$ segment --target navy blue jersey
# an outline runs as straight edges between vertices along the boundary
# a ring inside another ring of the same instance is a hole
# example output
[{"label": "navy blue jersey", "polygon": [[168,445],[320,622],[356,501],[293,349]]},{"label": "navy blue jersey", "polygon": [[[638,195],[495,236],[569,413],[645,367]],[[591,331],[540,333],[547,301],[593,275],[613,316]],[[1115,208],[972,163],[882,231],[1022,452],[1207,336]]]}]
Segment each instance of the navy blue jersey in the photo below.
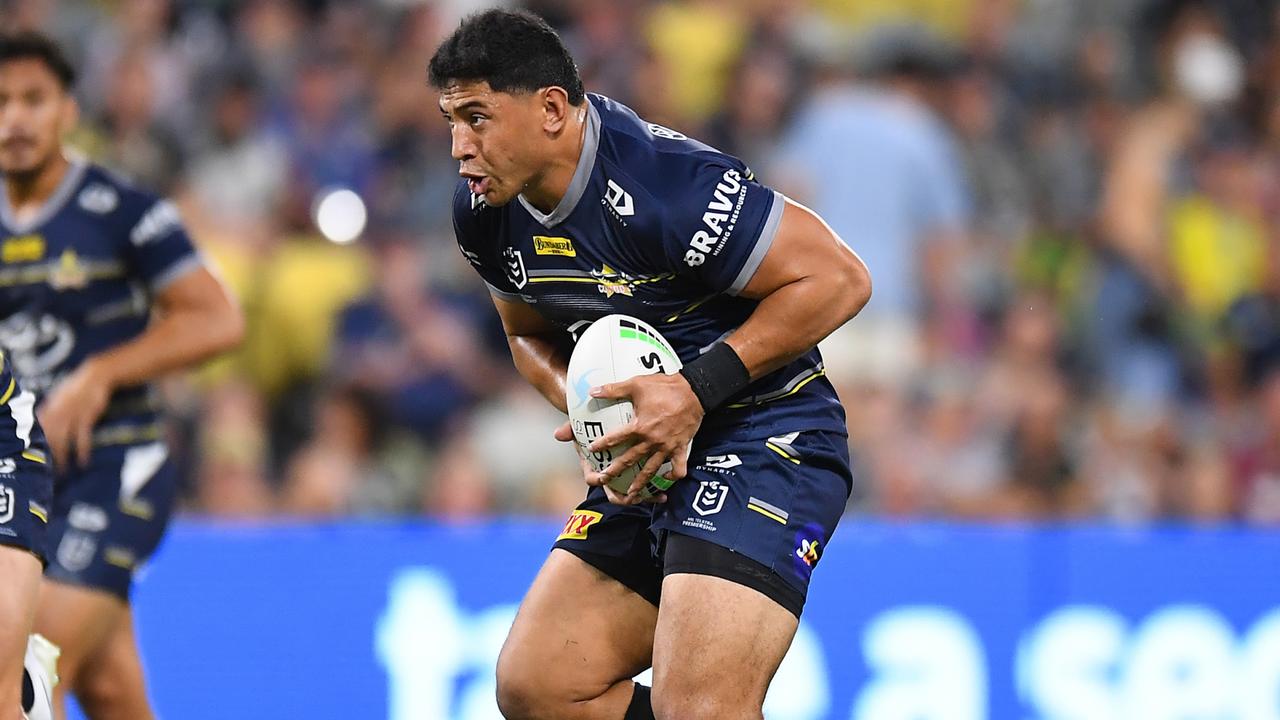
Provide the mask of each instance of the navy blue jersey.
[{"label": "navy blue jersey", "polygon": [[[540,212],[521,197],[501,208],[490,208],[459,182],[452,215],[461,250],[497,297],[528,303],[547,319],[571,333],[610,313],[638,316],[658,329],[686,363],[739,327],[759,303],[739,296],[761,263],[777,231],[785,203],[781,195],[758,182],[743,162],[662,126],[647,123],[628,108],[602,96],[590,94],[584,148],[566,196],[550,214]],[[761,436],[804,429],[845,432],[844,412],[825,374],[819,352],[815,349],[757,381],[704,420],[704,428],[716,426]]]},{"label": "navy blue jersey", "polygon": [[[39,212],[24,222],[18,222],[0,183],[0,346],[6,349],[23,388],[42,396],[90,356],[133,339],[144,331],[149,321],[152,295],[201,263],[172,203],[134,188],[99,167],[76,160],[58,188]],[[130,444],[153,441],[159,436],[157,400],[148,386],[119,389],[113,396],[94,434],[95,445]]]}]

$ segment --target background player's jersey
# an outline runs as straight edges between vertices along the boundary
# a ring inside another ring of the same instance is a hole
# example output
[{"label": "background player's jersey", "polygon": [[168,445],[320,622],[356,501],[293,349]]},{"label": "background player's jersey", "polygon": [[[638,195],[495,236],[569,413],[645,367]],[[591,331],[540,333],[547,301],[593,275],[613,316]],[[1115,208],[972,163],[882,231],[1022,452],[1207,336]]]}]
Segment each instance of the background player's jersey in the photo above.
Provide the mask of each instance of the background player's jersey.
[{"label": "background player's jersey", "polygon": [[[780,194],[755,181],[749,169],[739,160],[664,127],[645,122],[630,109],[607,98],[589,94],[588,123],[582,155],[566,196],[548,216],[520,198],[500,208],[489,208],[459,182],[452,213],[461,250],[498,297],[529,303],[550,321],[572,332],[609,313],[622,313],[642,318],[663,333],[686,364],[742,324],[759,303],[736,295],[747,285],[772,243],[785,205]],[[704,428],[716,426],[760,436],[812,429],[845,432],[844,412],[827,378],[817,349],[757,381],[705,420]]]},{"label": "background player's jersey", "polygon": [[[178,212],[171,203],[135,189],[99,167],[76,160],[44,207],[28,221],[18,223],[0,183],[0,346],[8,352],[23,388],[42,397],[89,356],[123,343],[142,333],[149,321],[152,295],[201,262],[182,226]],[[95,446],[154,441],[159,435],[156,399],[148,386],[120,389],[114,394],[94,434]]]}]

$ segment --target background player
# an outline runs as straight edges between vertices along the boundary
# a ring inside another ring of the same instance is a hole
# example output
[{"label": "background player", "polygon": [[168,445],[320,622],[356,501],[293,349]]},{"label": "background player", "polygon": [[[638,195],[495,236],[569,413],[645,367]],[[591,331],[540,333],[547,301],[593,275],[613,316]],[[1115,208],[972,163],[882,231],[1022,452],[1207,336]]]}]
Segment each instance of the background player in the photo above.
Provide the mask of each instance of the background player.
[{"label": "background player", "polygon": [[150,717],[128,601],[133,570],[154,551],[168,522],[175,493],[175,478],[162,437],[156,397],[147,383],[166,372],[188,367],[236,344],[242,335],[242,317],[224,288],[195,252],[173,205],[127,185],[109,173],[63,152],[62,138],[77,123],[77,105],[70,92],[75,72],[58,47],[44,36],[26,33],[0,38],[0,171],[4,179],[0,205],[0,234],[4,279],[0,284],[0,337],[25,388],[43,396],[38,413],[56,462],[57,484],[50,520],[50,556],[36,621],[37,630],[62,647],[58,715],[64,688],[72,688],[90,718],[139,720]]},{"label": "background player", "polygon": [[[572,59],[552,28],[530,14],[495,10],[470,17],[438,49],[430,68],[464,179],[454,199],[454,222],[463,253],[489,284],[519,371],[562,411],[569,331],[613,311],[636,315],[659,327],[686,364],[681,374],[646,376],[592,391],[599,398],[631,397],[638,415],[634,425],[599,440],[593,450],[631,439],[637,444],[605,471],[612,474],[648,456],[643,478],[671,458],[677,481],[663,505],[636,506],[641,479],[626,497],[594,487],[579,507],[523,602],[498,664],[498,703],[507,718],[758,718],[769,683],[794,635],[811,573],[844,507],[851,486],[844,415],[813,346],[867,303],[871,286],[865,266],[817,216],[758,183],[743,163],[667,128],[646,123],[627,108],[601,96],[586,96]],[[629,679],[653,662],[654,694]],[[695,442],[687,465],[682,449]]]}]

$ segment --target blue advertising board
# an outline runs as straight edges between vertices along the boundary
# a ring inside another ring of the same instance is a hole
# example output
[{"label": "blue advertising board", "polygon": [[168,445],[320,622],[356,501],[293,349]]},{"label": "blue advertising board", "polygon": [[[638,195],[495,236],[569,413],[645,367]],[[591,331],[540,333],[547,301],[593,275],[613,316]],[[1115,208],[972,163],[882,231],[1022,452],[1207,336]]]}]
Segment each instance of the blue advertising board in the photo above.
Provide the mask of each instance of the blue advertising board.
[{"label": "blue advertising board", "polygon": [[[841,527],[818,568],[800,632],[770,691],[765,717],[779,720],[1280,720],[1280,533],[1235,529],[978,526],[849,522]],[[243,525],[181,521],[138,586],[134,604],[153,697],[162,717],[184,720],[362,717],[395,720],[496,720],[493,670],[507,627],[560,526],[542,521],[505,521],[474,525],[403,524]]]}]

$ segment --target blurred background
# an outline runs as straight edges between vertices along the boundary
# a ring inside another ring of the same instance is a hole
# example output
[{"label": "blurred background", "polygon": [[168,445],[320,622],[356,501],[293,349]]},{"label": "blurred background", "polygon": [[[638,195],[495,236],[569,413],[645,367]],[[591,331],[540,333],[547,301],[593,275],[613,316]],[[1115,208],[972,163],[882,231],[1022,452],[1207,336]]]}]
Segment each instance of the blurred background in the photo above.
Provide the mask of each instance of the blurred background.
[{"label": "blurred background", "polygon": [[[1187,525],[1267,526],[1280,522],[1280,1],[1259,0],[529,0],[565,36],[590,89],[747,161],[762,180],[817,210],[870,266],[876,293],[864,313],[821,345],[848,412],[857,479],[846,538],[892,557],[964,538],[896,521],[1080,521],[1121,530],[1076,550],[1096,559],[1130,551],[1128,531]],[[40,28],[63,40],[80,65],[83,123],[71,142],[92,157],[178,200],[193,236],[234,288],[249,318],[249,337],[239,354],[166,384],[188,518],[291,519],[429,518],[431,537],[412,547],[433,558],[497,516],[561,517],[583,494],[573,453],[550,438],[559,417],[516,376],[486,290],[456,250],[448,208],[457,170],[424,68],[438,41],[483,0],[97,0],[4,0],[3,26]],[[1234,599],[1276,596],[1263,568],[1280,560],[1280,547],[1233,545],[1191,561],[1153,533],[1139,563],[1098,571],[1099,604],[1135,602],[1114,583],[1136,581],[1161,557],[1172,573],[1121,615],[1138,623],[1165,600],[1192,597],[1210,565],[1247,554],[1255,563],[1216,581]],[[1094,705],[1067,685],[1044,691],[1061,702],[1085,702],[1076,718],[1280,717],[1280,695],[1264,680],[1255,714],[1177,714],[1204,698],[1165,690]],[[1029,536],[985,546],[1007,602],[1071,554],[1015,522]],[[422,619],[453,602],[475,609],[487,602],[467,589],[491,571],[462,566],[407,581]],[[984,718],[941,691],[933,708],[855,701],[857,718]],[[1032,591],[1008,612],[1031,618],[1076,590],[1091,566],[1082,560],[1046,600]],[[544,554],[550,525],[535,524],[524,542],[538,550],[504,576],[514,603]],[[197,539],[224,548],[197,523],[181,527],[155,574],[159,586]],[[1224,594],[1204,627],[1242,633],[1269,605],[1227,608]],[[1280,613],[1248,643],[1280,680]],[[832,564],[829,592],[902,577]],[[974,619],[987,651],[1012,655],[1017,631]],[[1015,694],[1007,662],[973,660],[995,693]],[[1059,636],[1105,638],[1113,615],[1088,616]],[[969,637],[932,614],[892,628],[931,628],[933,640]],[[884,599],[884,609],[948,597],[946,584]],[[1021,696],[1039,666],[1052,684],[1053,654],[1019,659]],[[466,630],[496,652],[504,614]],[[449,686],[462,695],[467,676],[490,661],[465,654]],[[442,711],[404,710],[394,717],[463,717],[459,699]],[[372,608],[387,599],[389,576],[378,576]],[[1174,638],[1206,638],[1175,623]],[[844,632],[833,618],[824,639]]]},{"label": "blurred background", "polygon": [[[1130,524],[1169,518],[1275,523],[1280,515],[1280,11],[1269,0],[691,0],[660,2],[541,0],[526,4],[563,32],[589,87],[749,162],[762,179],[817,210],[869,264],[876,296],[863,315],[823,345],[830,373],[848,407],[858,482],[849,512],[886,516],[1085,517]],[[238,355],[169,385],[189,511],[218,516],[426,515],[454,519],[501,513],[561,514],[581,493],[572,454],[549,439],[557,418],[515,375],[486,292],[455,249],[448,207],[457,172],[424,67],[439,40],[479,1],[125,0],[114,2],[6,1],[5,27],[39,27],[65,40],[84,72],[78,91],[86,117],[73,142],[89,155],[179,200],[194,236],[236,290],[250,320],[249,340]]]}]

